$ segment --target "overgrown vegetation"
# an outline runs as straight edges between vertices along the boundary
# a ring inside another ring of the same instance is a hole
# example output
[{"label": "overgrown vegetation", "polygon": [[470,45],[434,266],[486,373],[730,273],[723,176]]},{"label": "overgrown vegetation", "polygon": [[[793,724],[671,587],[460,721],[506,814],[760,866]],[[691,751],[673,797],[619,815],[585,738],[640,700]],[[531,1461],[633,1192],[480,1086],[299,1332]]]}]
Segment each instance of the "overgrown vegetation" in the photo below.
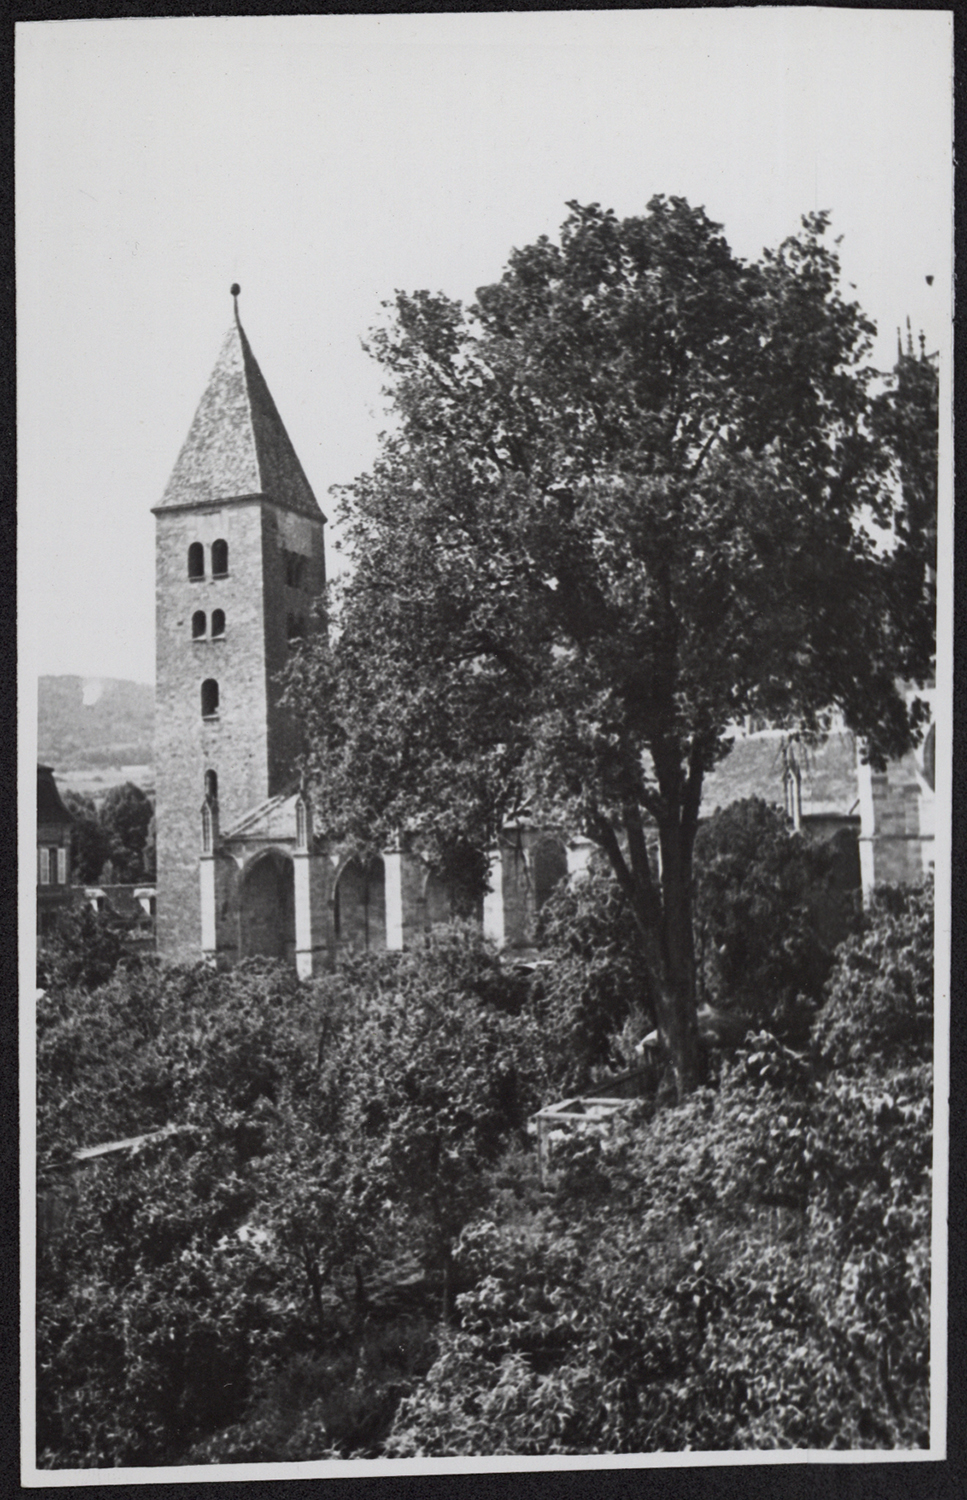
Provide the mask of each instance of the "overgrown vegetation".
[{"label": "overgrown vegetation", "polygon": [[[254,959],[228,974],[142,965],[87,991],[56,977],[39,1003],[38,1457],[42,1467],[297,1460],[352,1455],[627,1452],[685,1448],[913,1446],[927,1443],[931,1161],[932,891],[885,891],[835,956],[807,1047],[794,1050],[765,1028],[717,1059],[713,1083],[676,1105],[642,1099],[620,1126],[559,1145],[543,1183],[524,1126],[536,1107],[557,1095],[572,1052],[586,1069],[619,1052],[635,991],[622,985],[622,916],[607,882],[596,875],[561,899],[547,921],[547,963],[530,983],[502,967],[468,928],[443,935],[418,952],[362,958],[308,985],[280,966]],[[178,1133],[71,1168],[72,1150],[167,1127]]]},{"label": "overgrown vegetation", "polygon": [[99,809],[91,797],[69,790],[65,791],[63,799],[74,820],[72,832],[73,877],[83,883],[123,884],[154,880],[156,873],[156,853],[153,803],[146,793],[130,781],[108,789]]},{"label": "overgrown vegetation", "polygon": [[693,857],[705,779],[730,750],[732,727],[747,714],[812,741],[839,719],[877,766],[919,744],[928,711],[902,684],[926,684],[934,669],[937,367],[908,353],[885,383],[868,363],[874,328],[844,287],[826,213],[806,214],[799,233],[749,263],[732,253],[719,226],[681,197],[656,196],[634,217],[573,201],[559,235],[513,250],[499,279],[479,289],[472,307],[425,291],[398,293],[369,345],[385,376],[392,414],[374,467],[343,490],[342,531],[354,564],[325,601],[331,631],[318,631],[292,663],[289,697],[306,730],[304,767],[320,832],[375,851],[407,828],[437,858],[457,840],[484,855],[519,814],[586,835],[609,863],[632,915],[641,1010],[651,1009],[680,1097],[704,1081],[693,927]]}]

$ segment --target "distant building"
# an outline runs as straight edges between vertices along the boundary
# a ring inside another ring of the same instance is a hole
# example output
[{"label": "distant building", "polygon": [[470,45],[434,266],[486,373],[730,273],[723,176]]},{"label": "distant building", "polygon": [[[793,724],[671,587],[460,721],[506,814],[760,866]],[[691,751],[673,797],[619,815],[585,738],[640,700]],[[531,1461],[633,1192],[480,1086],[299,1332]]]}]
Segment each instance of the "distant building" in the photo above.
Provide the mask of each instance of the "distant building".
[{"label": "distant building", "polygon": [[[295,773],[300,728],[281,700],[280,676],[293,646],[314,629],[312,607],[326,580],[323,516],[239,321],[236,314],[161,501],[156,507],[156,710],[157,946],[162,957],[189,961],[202,955],[222,965],[256,953],[286,959],[305,977],[331,964],[343,949],[401,949],[451,914],[452,892],[413,850],[387,849],[367,866],[315,835],[309,801],[299,794]],[[932,859],[931,786],[923,761],[911,756],[880,778],[864,767],[852,736],[836,733],[822,750],[806,756],[766,729],[739,735],[733,752],[708,780],[702,814],[749,794],[784,805],[803,832],[840,840],[843,883],[868,888],[879,879],[917,879]],[[533,938],[534,918],[556,883],[586,866],[592,845],[548,830],[514,826],[491,856],[490,889],[478,909],[484,932],[502,948],[525,949]]]},{"label": "distant building", "polygon": [[51,766],[37,765],[37,890],[36,903],[38,940],[42,940],[48,935],[60,912],[72,899],[70,884],[72,818],[60,796]]}]

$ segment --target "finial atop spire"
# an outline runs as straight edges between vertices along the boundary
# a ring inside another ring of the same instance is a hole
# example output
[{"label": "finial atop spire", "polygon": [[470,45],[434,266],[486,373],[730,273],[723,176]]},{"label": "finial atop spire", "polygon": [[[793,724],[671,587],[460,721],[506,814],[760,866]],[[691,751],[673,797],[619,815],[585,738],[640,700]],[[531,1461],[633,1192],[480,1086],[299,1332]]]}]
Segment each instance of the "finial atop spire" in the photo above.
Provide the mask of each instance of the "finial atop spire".
[{"label": "finial atop spire", "polygon": [[238,298],[241,288],[237,282],[233,282],[230,289],[230,292],[233,298],[234,311],[236,323],[240,327],[238,312]]}]

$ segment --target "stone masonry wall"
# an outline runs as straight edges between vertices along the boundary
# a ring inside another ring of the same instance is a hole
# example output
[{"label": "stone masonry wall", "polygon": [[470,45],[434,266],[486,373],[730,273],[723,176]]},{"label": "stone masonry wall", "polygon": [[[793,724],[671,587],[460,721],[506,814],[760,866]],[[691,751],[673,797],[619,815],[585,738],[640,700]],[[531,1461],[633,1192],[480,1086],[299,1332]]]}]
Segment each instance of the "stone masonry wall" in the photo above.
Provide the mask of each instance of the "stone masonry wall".
[{"label": "stone masonry wall", "polygon": [[[158,835],[158,949],[167,958],[195,959],[200,951],[199,856],[205,771],[217,772],[220,823],[224,829],[267,796],[266,680],[264,642],[261,504],[257,503],[162,513],[157,516],[156,642],[156,811]],[[219,683],[218,716],[202,720],[201,685],[209,677]],[[214,578],[211,571],[211,542],[226,539],[229,548],[227,577]],[[199,540],[205,548],[205,575],[199,580],[188,579],[188,547]],[[225,613],[224,638],[212,639],[210,618],[217,608]],[[206,613],[205,635],[192,638],[192,619],[197,610]]]}]

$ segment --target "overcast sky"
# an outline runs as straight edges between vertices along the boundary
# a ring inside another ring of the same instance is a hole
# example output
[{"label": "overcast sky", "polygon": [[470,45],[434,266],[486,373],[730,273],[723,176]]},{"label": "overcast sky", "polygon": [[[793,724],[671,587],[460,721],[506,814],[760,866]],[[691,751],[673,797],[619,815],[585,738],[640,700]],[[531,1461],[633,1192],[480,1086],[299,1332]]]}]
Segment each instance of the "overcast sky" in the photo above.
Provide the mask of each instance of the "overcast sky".
[{"label": "overcast sky", "polygon": [[26,23],[17,26],[18,388],[21,652],[25,671],[154,679],[154,522],[150,509],[160,498],[231,319],[230,283],[241,283],[240,316],[322,509],[333,510],[326,491],[370,465],[380,424],[379,376],[359,344],[394,288],[427,288],[470,300],[476,287],[497,278],[510,249],[557,231],[572,197],[637,214],[655,192],[683,195],[722,224],[735,251],[751,258],[795,230],[804,211],[831,209],[846,280],[880,329],[876,358],[887,368],[907,314],[933,347],[946,346],[950,313],[951,155],[950,13],[764,9],[523,14],[124,20]]}]

